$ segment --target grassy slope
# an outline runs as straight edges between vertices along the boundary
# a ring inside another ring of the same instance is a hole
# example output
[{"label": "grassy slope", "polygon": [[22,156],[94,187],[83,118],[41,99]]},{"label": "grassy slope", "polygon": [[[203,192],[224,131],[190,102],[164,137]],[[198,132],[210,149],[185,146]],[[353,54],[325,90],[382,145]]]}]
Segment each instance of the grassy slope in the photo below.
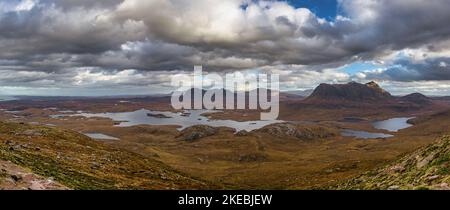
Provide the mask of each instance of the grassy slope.
[{"label": "grassy slope", "polygon": [[377,170],[369,172],[361,176],[351,180],[337,187],[339,189],[445,189],[450,190],[450,136],[443,136],[436,142],[426,147],[420,149],[410,154],[406,155],[395,162],[387,166]]},{"label": "grassy slope", "polygon": [[73,189],[190,189],[209,188],[210,185],[176,171],[162,163],[153,159],[129,152],[119,150],[100,142],[95,141],[76,132],[64,129],[13,123],[0,123],[0,158],[30,169],[37,174],[48,177],[52,177],[57,181]]}]

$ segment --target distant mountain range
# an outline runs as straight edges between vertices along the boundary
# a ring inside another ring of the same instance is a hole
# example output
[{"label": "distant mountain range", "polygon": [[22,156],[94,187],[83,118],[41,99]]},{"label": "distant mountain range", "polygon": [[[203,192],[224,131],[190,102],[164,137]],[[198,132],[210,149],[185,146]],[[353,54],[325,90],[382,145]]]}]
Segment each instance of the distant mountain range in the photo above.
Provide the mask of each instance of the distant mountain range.
[{"label": "distant mountain range", "polygon": [[305,102],[314,103],[339,103],[343,102],[354,103],[410,103],[420,105],[428,105],[432,103],[432,99],[422,94],[418,93],[414,93],[401,97],[393,96],[387,91],[381,88],[377,83],[373,81],[365,84],[355,82],[351,82],[346,84],[321,84],[313,91],[311,95],[304,100]]}]

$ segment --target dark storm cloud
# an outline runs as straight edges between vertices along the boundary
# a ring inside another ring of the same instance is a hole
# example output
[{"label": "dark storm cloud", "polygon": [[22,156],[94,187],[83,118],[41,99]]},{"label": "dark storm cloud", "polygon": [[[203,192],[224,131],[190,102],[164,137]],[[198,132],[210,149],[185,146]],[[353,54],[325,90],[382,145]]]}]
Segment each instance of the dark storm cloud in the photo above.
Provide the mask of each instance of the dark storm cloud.
[{"label": "dark storm cloud", "polygon": [[[134,0],[123,2],[114,15],[119,19],[130,19],[143,21],[149,29],[149,36],[168,42],[192,46],[203,52],[215,52],[219,49],[222,57],[233,55],[242,58],[261,59],[269,63],[300,64],[320,64],[342,60],[348,60],[357,55],[365,59],[370,59],[387,51],[419,46],[450,38],[450,27],[444,27],[450,19],[450,5],[444,0],[421,1],[415,0],[378,1],[364,0],[344,0],[340,1],[346,17],[339,17],[333,22],[328,22],[318,18],[308,10],[304,9],[296,10],[282,3],[249,4],[244,11],[238,7],[240,1],[231,1],[223,3],[218,3],[206,11],[205,1],[200,1],[187,5],[181,1],[148,1],[138,4]],[[235,9],[228,12],[234,16],[226,20],[215,18],[214,14],[223,14],[228,11],[234,2]],[[160,8],[155,13],[146,13],[151,8]],[[186,10],[196,11],[191,13],[183,12]]]},{"label": "dark storm cloud", "polygon": [[421,1],[421,0],[367,1],[357,0],[353,1],[347,0],[341,0],[344,9],[359,27],[357,31],[353,31],[347,34],[347,38],[344,38],[343,47],[353,53],[372,54],[388,50],[400,50],[406,48],[414,48],[440,41],[449,39],[450,33],[450,28],[445,26],[450,19],[450,4],[444,0],[439,0]]},{"label": "dark storm cloud", "polygon": [[71,10],[65,11],[61,10],[59,6],[66,5],[61,2],[57,4],[51,4],[51,1],[41,1],[38,5],[33,6],[30,10],[14,10],[5,11],[0,14],[0,45],[3,50],[0,54],[1,58],[11,59],[23,57],[33,54],[58,54],[62,53],[77,54],[99,54],[107,51],[120,49],[120,45],[128,41],[132,41],[144,39],[145,35],[140,24],[132,21],[127,21],[120,23],[110,21],[104,8],[92,7],[88,7],[91,4],[84,4],[86,7],[75,7],[76,3],[64,6]]},{"label": "dark storm cloud", "polygon": [[[142,1],[131,0],[123,1],[116,0],[102,1],[66,1],[43,0],[28,10],[11,10],[2,13],[0,20],[0,44],[4,50],[0,55],[3,59],[28,58],[30,54],[68,54],[93,56],[88,61],[89,66],[101,66],[105,64],[105,68],[141,68],[147,70],[168,70],[186,68],[197,62],[208,60],[222,60],[217,65],[210,63],[212,69],[229,68],[239,68],[239,65],[227,64],[224,60],[241,60],[249,63],[241,67],[256,67],[261,64],[321,64],[351,58],[356,55],[369,58],[387,50],[419,46],[450,37],[450,27],[443,27],[450,19],[450,5],[442,0],[420,1],[415,0],[377,1],[344,0],[340,1],[347,17],[339,17],[332,23],[318,18],[307,9],[295,9],[285,3],[271,2],[250,2],[244,11],[240,6],[245,1],[217,1],[215,5],[210,1],[158,1],[154,0]],[[120,46],[130,42],[137,42],[143,46],[125,52]],[[105,56],[111,56],[110,60],[123,60],[123,64],[106,61]]]}]

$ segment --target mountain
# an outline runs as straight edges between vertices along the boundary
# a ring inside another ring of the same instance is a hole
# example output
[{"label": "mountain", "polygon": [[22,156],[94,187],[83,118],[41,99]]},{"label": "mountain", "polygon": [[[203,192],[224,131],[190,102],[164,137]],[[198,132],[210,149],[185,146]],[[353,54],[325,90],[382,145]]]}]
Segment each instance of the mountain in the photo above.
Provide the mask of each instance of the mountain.
[{"label": "mountain", "polygon": [[[303,99],[299,96],[285,93],[281,93],[277,91],[273,91],[269,89],[261,88],[255,89],[248,91],[239,91],[231,92],[230,90],[226,89],[205,89],[191,88],[181,92],[177,92],[180,94],[185,94],[190,92],[191,96],[191,107],[194,107],[195,96],[194,93],[196,92],[201,93],[202,99],[209,90],[214,90],[219,92],[222,91],[222,97],[224,106],[224,108],[226,103],[227,97],[227,95],[234,95],[234,103],[236,107],[238,97],[238,93],[244,94],[245,100],[245,107],[249,108],[249,102],[251,94],[252,96],[256,96],[257,102],[259,101],[260,95],[264,91],[267,95],[267,99],[271,99],[272,92],[274,94],[275,94],[279,95],[280,99]],[[211,100],[214,101],[216,96],[214,95]],[[180,96],[180,101],[182,101],[184,96]],[[203,101],[199,101],[202,102],[203,104]],[[204,105],[203,108],[205,108]]]},{"label": "mountain", "polygon": [[393,190],[414,189],[435,189],[450,190],[450,136],[443,136],[434,143],[409,154],[408,154],[391,164],[374,171],[369,172],[340,185],[337,189],[389,189]]},{"label": "mountain", "polygon": [[362,84],[355,82],[351,82],[346,84],[320,84],[306,100],[307,101],[338,101],[367,102],[385,100],[393,98],[390,93],[382,89],[378,84],[374,82],[370,82],[366,84]]},{"label": "mountain", "polygon": [[419,93],[414,93],[401,97],[401,100],[418,104],[423,105],[427,105],[432,103],[432,99],[431,99],[424,95]]}]

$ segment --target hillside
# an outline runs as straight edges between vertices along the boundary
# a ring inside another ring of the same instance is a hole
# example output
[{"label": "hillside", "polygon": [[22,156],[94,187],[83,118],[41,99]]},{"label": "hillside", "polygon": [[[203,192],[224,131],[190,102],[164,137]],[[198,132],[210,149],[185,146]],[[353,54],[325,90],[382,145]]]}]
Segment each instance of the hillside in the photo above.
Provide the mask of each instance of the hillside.
[{"label": "hillside", "polygon": [[[208,184],[185,175],[174,170],[170,167],[156,160],[126,151],[117,149],[104,143],[96,141],[79,133],[59,128],[52,128],[41,126],[33,126],[25,124],[9,123],[0,122],[0,159],[13,166],[37,175],[57,182],[72,189],[200,189],[209,188]],[[9,179],[12,173],[5,169],[2,174],[7,179],[0,179],[4,181]]]},{"label": "hillside", "polygon": [[431,99],[424,95],[419,93],[414,93],[401,97],[401,100],[414,103],[423,105],[427,105],[432,104],[432,99]]},{"label": "hillside", "polygon": [[397,161],[387,166],[377,170],[369,172],[361,176],[339,186],[338,189],[389,189],[393,190],[402,189],[441,189],[450,190],[450,136],[444,136],[435,142],[435,143],[404,156]]},{"label": "hillside", "polygon": [[312,125],[302,125],[290,123],[278,123],[276,124],[269,125],[257,130],[251,132],[254,133],[259,133],[285,139],[288,138],[293,138],[301,140],[314,140],[327,138],[339,135],[337,131],[333,129],[320,126]]}]

